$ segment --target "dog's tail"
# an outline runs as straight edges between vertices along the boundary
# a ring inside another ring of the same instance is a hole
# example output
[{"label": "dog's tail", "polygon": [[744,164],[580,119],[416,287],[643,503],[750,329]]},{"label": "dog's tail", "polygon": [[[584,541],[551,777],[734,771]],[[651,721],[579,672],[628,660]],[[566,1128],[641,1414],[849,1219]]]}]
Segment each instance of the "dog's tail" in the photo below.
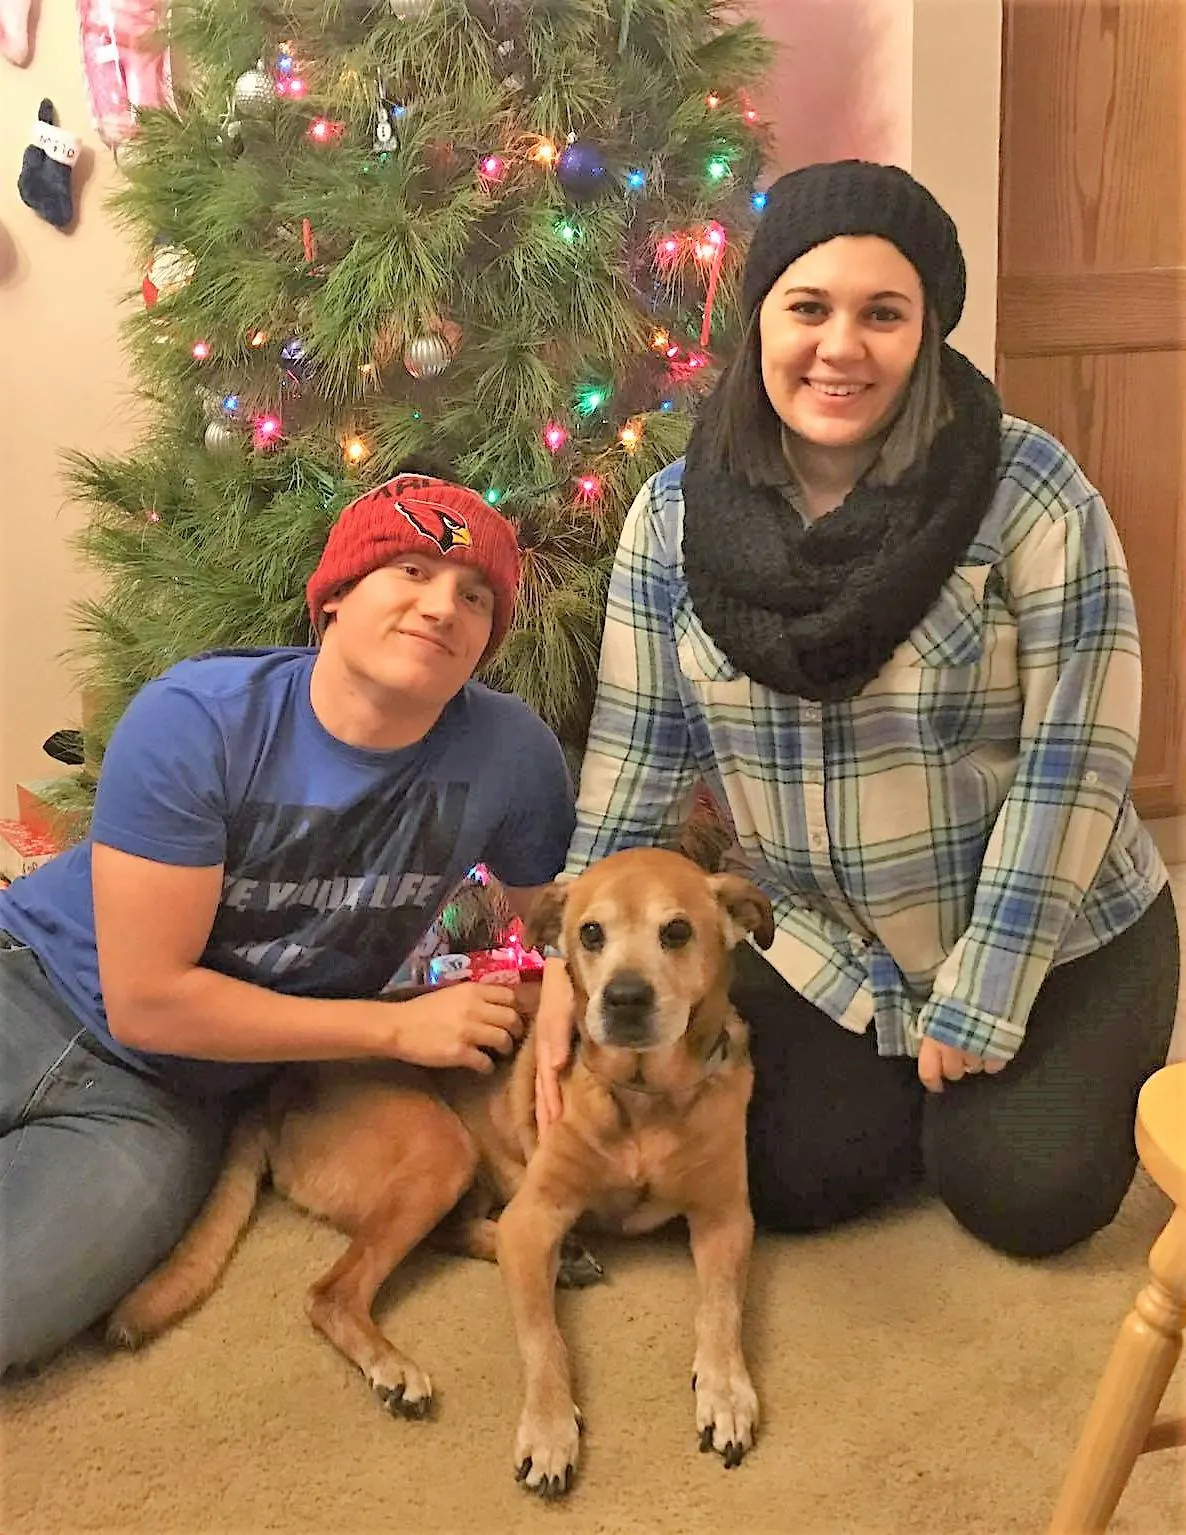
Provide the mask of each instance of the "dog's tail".
[{"label": "dog's tail", "polygon": [[121,1300],[109,1318],[106,1337],[110,1345],[134,1349],[167,1328],[206,1298],[214,1290],[252,1214],[267,1165],[267,1120],[262,1110],[245,1113],[232,1132],[220,1176],[202,1209],[171,1255]]}]

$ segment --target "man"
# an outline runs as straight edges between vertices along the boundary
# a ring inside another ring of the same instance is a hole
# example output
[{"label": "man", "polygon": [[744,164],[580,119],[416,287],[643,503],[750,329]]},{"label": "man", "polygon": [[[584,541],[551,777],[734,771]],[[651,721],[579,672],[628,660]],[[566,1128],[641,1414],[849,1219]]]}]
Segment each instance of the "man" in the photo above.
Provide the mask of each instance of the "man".
[{"label": "man", "polygon": [[517,912],[561,869],[573,827],[572,794],[559,742],[523,703],[470,680],[508,631],[520,575],[513,528],[474,492],[428,475],[401,475],[344,508],[306,590],[318,648],[220,652],[180,663],[137,694],[113,735],[104,760],[89,838],[0,894],[0,1370],[36,1363],[98,1319],[172,1248],[210,1189],[238,1097],[282,1061],[377,1057],[485,1071],[521,1037],[509,990],[478,982],[396,1003],[377,1000],[468,869],[481,860],[504,882]]}]

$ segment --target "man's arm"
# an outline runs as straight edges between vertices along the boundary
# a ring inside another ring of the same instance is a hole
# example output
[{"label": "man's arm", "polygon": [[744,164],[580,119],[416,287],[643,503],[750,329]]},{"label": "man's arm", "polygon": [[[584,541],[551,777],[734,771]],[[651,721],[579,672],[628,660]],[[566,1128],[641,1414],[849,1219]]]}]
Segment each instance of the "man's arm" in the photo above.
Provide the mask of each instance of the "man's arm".
[{"label": "man's arm", "polygon": [[506,988],[478,984],[403,1003],[289,997],[201,966],[222,888],[222,866],[184,867],[153,862],[96,842],[92,852],[92,874],[99,971],[112,1036],[134,1049],[227,1062],[321,1060],[382,1056],[435,1066],[463,1065],[484,1072],[493,1068],[485,1049],[506,1054],[523,1030]]}]

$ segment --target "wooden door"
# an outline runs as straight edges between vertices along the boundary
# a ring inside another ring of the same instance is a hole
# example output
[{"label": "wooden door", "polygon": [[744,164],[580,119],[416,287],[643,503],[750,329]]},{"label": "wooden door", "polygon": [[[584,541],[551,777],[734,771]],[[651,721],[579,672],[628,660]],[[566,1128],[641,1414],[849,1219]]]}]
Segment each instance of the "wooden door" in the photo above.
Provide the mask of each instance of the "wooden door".
[{"label": "wooden door", "polygon": [[1124,543],[1133,582],[1144,656],[1144,703],[1134,791],[1139,810],[1151,816],[1186,812],[1186,0],[1005,0],[1001,148],[1001,240],[998,297],[998,380],[1007,410],[1045,426],[1069,447],[1106,500]]}]

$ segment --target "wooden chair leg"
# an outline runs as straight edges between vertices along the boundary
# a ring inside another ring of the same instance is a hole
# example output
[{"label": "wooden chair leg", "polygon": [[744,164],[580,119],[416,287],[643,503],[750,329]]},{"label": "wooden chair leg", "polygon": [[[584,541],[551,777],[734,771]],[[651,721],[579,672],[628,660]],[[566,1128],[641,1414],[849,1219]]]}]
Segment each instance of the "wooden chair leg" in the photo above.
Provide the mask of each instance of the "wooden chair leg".
[{"label": "wooden chair leg", "polygon": [[1182,1347],[1183,1328],[1186,1323],[1186,1208],[1177,1209],[1151,1251],[1149,1265],[1152,1276],[1123,1324],[1102,1377],[1064,1481],[1050,1526],[1050,1535],[1091,1535],[1104,1531],[1143,1448]]}]

